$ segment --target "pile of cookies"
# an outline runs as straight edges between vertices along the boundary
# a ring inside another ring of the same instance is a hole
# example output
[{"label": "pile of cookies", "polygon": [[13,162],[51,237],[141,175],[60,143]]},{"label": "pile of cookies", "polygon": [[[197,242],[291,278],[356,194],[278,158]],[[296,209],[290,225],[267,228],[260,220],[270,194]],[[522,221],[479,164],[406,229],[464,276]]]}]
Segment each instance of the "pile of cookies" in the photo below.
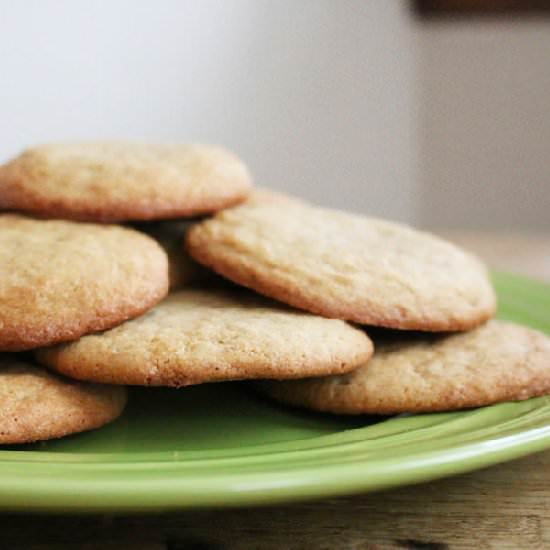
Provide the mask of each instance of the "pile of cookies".
[{"label": "pile of cookies", "polygon": [[550,393],[550,339],[537,331],[493,319],[497,303],[486,269],[478,259],[439,238],[396,223],[318,207],[292,197],[253,188],[247,167],[223,148],[203,145],[157,145],[117,142],[48,145],[29,149],[0,168],[0,421],[0,443],[20,443],[52,438],[100,427],[120,415],[126,403],[125,385],[176,386],[235,380],[258,380],[256,388],[273,399],[314,410],[351,414],[388,414],[459,409]]}]

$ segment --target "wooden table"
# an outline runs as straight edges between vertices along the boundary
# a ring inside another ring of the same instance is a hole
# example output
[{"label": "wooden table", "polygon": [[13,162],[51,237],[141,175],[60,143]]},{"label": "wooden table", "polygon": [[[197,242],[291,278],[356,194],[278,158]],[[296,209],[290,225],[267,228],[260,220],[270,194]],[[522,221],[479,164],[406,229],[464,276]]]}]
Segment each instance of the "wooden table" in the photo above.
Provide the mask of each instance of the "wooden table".
[{"label": "wooden table", "polygon": [[[360,550],[391,549],[441,550],[446,549],[550,549],[550,450],[505,464],[439,481],[361,496],[330,499],[309,503],[265,508],[197,511],[141,516],[85,516],[81,517],[4,515],[0,518],[0,548],[46,550],[59,547],[84,550],[129,548],[139,550],[161,550],[340,549]],[[550,281],[550,236],[455,234],[446,235],[486,257],[495,267],[532,275]]]}]

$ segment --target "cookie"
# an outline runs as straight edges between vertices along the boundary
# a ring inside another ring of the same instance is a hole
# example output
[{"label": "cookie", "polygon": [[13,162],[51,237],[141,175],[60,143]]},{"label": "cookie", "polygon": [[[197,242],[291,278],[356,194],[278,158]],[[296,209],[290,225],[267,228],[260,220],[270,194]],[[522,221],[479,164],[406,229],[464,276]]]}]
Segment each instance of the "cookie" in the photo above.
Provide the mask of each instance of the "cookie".
[{"label": "cookie", "polygon": [[[191,286],[209,287],[213,286],[226,287],[233,284],[227,280],[218,276],[211,270],[206,268],[194,260],[183,248],[184,236],[198,221],[178,219],[153,222],[134,223],[133,227],[150,235],[158,241],[167,253],[169,262],[170,291],[176,290]],[[265,188],[254,188],[247,197],[245,204],[285,204],[290,201],[295,202],[301,200],[291,196]]]},{"label": "cookie", "polygon": [[436,331],[468,330],[494,316],[496,299],[485,268],[480,261],[456,247],[430,234],[418,231],[404,225],[308,205],[303,202],[289,202],[282,205],[244,205],[224,211],[192,228],[186,239],[187,249],[195,259],[233,281],[288,304],[323,316],[391,328]]},{"label": "cookie", "polygon": [[167,256],[153,239],[136,231],[116,226],[105,226],[64,221],[43,221],[12,214],[1,214],[0,219],[0,351],[18,351],[79,338],[83,334],[110,328],[149,309],[166,295],[168,284]]},{"label": "cookie", "polygon": [[540,332],[507,322],[495,320],[470,332],[444,336],[439,335],[396,333],[381,340],[375,339],[376,353],[367,364],[348,374],[300,381],[263,383],[260,388],[279,401],[316,410],[342,414],[391,414],[409,412],[433,412],[478,407],[504,401],[521,400],[550,393],[550,338]]},{"label": "cookie", "polygon": [[293,310],[242,290],[226,291],[187,290],[174,293],[145,315],[101,334],[85,336],[78,341],[37,351],[36,358],[42,363],[59,372],[78,379],[117,384],[181,386],[208,382],[257,378],[301,378],[309,376],[346,372],[367,361],[372,353],[372,343],[364,332],[338,320],[332,320]]},{"label": "cookie", "polygon": [[118,417],[123,411],[126,401],[126,388],[77,382],[46,371],[13,354],[0,354],[0,444],[17,444],[62,437],[67,435],[98,428]]},{"label": "cookie", "polygon": [[170,290],[173,291],[191,286],[198,286],[202,287],[219,286],[231,284],[227,280],[220,277],[191,258],[189,254],[184,250],[183,245],[184,236],[193,224],[193,222],[182,220],[134,224],[135,228],[146,233],[154,238],[166,252],[168,258]]},{"label": "cookie", "polygon": [[21,210],[42,217],[104,222],[111,221],[164,219],[210,213],[235,204],[245,199],[251,186],[251,178],[245,165],[234,155],[220,147],[204,145],[160,144],[148,144],[128,142],[89,142],[43,145],[28,150],[0,168],[0,209]]}]

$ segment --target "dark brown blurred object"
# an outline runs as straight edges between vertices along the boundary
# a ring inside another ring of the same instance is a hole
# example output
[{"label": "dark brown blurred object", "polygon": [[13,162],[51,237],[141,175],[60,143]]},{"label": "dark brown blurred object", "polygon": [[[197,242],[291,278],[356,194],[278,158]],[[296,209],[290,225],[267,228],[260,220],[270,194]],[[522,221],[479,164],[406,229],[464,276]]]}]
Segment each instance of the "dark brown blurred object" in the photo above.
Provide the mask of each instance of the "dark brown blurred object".
[{"label": "dark brown blurred object", "polygon": [[413,4],[413,8],[416,13],[422,16],[434,17],[447,16],[465,16],[520,15],[538,15],[536,14],[550,15],[550,0],[414,0]]}]

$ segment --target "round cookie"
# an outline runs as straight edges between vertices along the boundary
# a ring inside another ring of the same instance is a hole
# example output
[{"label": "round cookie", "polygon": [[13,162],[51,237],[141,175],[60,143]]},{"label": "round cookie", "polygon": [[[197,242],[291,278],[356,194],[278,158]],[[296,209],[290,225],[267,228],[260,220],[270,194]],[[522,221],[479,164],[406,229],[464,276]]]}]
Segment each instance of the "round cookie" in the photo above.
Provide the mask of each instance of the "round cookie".
[{"label": "round cookie", "polygon": [[340,320],[331,320],[290,309],[244,291],[209,291],[189,290],[175,293],[145,315],[101,334],[85,336],[78,341],[38,351],[36,356],[39,361],[60,372],[78,379],[118,384],[181,386],[217,381],[257,378],[294,378],[346,372],[367,361],[372,353],[372,343],[365,333]]},{"label": "round cookie", "polygon": [[433,331],[468,330],[494,316],[496,299],[484,266],[475,258],[455,246],[427,233],[417,231],[404,225],[290,201],[284,204],[246,205],[224,211],[192,228],[186,239],[187,249],[195,259],[233,281],[298,308],[328,317],[391,328]]},{"label": "round cookie", "polygon": [[1,214],[0,219],[0,351],[19,351],[78,338],[84,334],[109,328],[143,313],[166,295],[168,284],[167,255],[153,239],[136,231],[116,226],[104,226],[72,222],[37,220],[11,214]]},{"label": "round cookie", "polygon": [[245,165],[233,154],[219,147],[206,145],[162,144],[149,144],[129,142],[85,142],[43,145],[28,150],[0,168],[0,209],[27,211],[41,217],[94,221],[113,221],[161,219],[210,213],[245,200],[251,186],[251,178]]},{"label": "round cookie", "polygon": [[97,428],[117,418],[123,411],[126,401],[126,388],[78,382],[64,378],[33,365],[15,355],[7,354],[0,354],[0,444],[17,444],[62,437],[67,435]]},{"label": "round cookie", "polygon": [[483,406],[503,401],[520,400],[550,393],[550,338],[535,330],[502,321],[492,321],[470,332],[444,336],[410,334],[394,334],[380,341],[375,339],[376,353],[367,364],[348,374],[300,381],[260,383],[260,388],[279,401],[316,410],[341,414],[392,414],[408,412],[435,412]]}]

